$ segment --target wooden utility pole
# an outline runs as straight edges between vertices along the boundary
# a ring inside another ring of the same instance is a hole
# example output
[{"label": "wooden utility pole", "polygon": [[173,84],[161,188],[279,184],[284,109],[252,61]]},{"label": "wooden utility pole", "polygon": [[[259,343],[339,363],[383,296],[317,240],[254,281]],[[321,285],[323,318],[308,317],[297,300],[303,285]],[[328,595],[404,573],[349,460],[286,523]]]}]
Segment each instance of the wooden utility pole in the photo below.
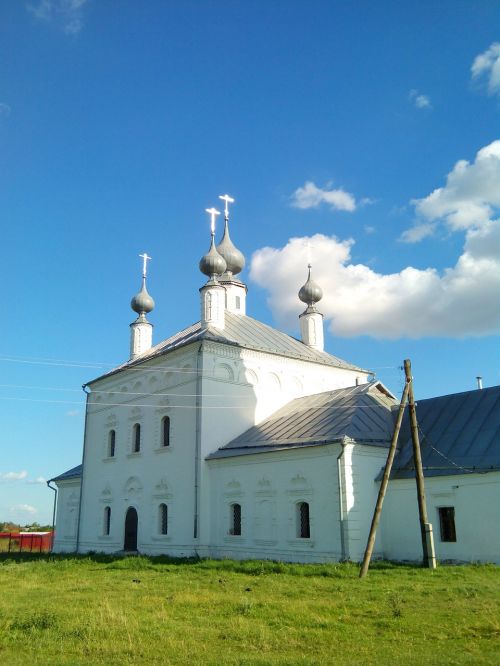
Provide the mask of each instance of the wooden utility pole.
[{"label": "wooden utility pole", "polygon": [[414,464],[417,488],[418,503],[420,524],[423,552],[423,562],[424,566],[434,569],[436,564],[432,531],[432,526],[428,521],[426,506],[424,480],[419,439],[413,388],[413,382],[411,374],[411,363],[409,359],[405,359],[404,366],[406,380],[409,387],[409,392],[408,396],[410,421],[413,450]]},{"label": "wooden utility pole", "polygon": [[396,451],[399,433],[404,413],[404,410],[409,391],[410,382],[407,378],[402,396],[395,425],[391,443],[380,487],[372,521],[369,535],[363,561],[359,576],[361,578],[365,577],[368,571],[375,542],[377,529],[380,519],[382,507],[388,484],[392,466]]}]

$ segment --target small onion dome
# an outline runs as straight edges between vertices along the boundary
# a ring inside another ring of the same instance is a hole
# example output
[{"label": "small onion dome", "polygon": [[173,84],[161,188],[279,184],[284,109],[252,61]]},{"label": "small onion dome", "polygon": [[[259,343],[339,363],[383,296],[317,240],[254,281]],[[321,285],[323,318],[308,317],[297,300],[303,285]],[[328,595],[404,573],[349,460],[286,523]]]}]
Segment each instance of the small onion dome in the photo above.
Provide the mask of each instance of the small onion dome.
[{"label": "small onion dome", "polygon": [[234,245],[230,238],[227,218],[226,218],[224,231],[222,239],[217,248],[217,250],[221,256],[225,259],[227,267],[225,271],[229,274],[235,275],[241,272],[245,265],[245,259],[243,254]]},{"label": "small onion dome", "polygon": [[323,294],[322,290],[318,284],[311,279],[311,266],[309,265],[309,269],[308,278],[305,284],[301,288],[298,295],[300,300],[305,303],[309,306],[314,306],[314,304],[321,300]]},{"label": "small onion dome", "polygon": [[131,307],[136,313],[141,314],[146,314],[152,311],[155,305],[153,298],[149,294],[146,288],[145,279],[143,278],[142,286],[140,292],[133,297],[131,301]]},{"label": "small onion dome", "polygon": [[225,272],[226,268],[226,262],[224,258],[217,250],[214,243],[214,237],[212,236],[210,248],[207,254],[202,257],[199,263],[200,271],[210,278],[212,278]]}]

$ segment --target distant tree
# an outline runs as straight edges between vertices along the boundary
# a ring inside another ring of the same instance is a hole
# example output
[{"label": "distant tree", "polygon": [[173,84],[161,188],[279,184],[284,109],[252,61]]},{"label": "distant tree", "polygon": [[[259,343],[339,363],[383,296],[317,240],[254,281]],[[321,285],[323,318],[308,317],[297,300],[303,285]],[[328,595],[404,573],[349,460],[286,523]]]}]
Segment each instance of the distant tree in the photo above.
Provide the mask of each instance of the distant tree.
[{"label": "distant tree", "polygon": [[4,522],[0,522],[0,531],[5,532],[17,532],[21,530],[20,525],[17,524],[10,521],[2,521]]}]

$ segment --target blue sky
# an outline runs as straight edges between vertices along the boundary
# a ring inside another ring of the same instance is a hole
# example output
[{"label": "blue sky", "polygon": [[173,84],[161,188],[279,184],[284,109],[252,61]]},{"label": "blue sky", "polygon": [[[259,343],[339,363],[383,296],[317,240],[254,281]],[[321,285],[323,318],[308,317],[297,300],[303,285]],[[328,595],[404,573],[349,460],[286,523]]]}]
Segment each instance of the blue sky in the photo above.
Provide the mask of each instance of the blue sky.
[{"label": "blue sky", "polygon": [[218,203],[217,196],[228,191],[237,200],[232,209],[232,238],[247,258],[248,314],[297,335],[298,291],[306,276],[307,243],[310,239],[314,276],[323,288],[327,351],[370,369],[396,393],[400,393],[402,359],[412,358],[417,398],[474,389],[478,373],[487,385],[499,384],[500,274],[500,88],[500,5],[495,1],[451,2],[221,1],[188,1],[8,0],[0,5],[0,197],[3,284],[12,303],[5,302],[0,348],[0,519],[50,521],[52,495],[43,482],[80,462],[85,398],[80,385],[128,357],[130,299],[140,286],[140,252],[150,253],[149,288],[157,304],[151,316],[156,343],[198,319],[199,259],[209,245],[209,226],[205,208]]}]

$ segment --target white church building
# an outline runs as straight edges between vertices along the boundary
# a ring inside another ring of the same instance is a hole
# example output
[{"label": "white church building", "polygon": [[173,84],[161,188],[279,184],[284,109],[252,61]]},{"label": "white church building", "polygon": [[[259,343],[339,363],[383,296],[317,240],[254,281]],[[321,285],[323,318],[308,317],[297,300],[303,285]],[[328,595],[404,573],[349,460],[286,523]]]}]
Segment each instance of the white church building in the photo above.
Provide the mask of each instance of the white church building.
[{"label": "white church building", "polygon": [[[367,370],[324,352],[323,317],[317,308],[323,292],[309,275],[298,296],[306,308],[300,316],[300,341],[246,315],[247,286],[238,279],[245,259],[229,238],[228,205],[232,200],[225,194],[225,228],[220,244],[215,245],[214,223],[216,211],[211,208],[212,230],[210,249],[200,262],[200,270],[208,279],[200,290],[201,320],[154,346],[148,315],[155,305],[146,288],[146,254],[141,289],[130,304],[138,316],[131,325],[130,360],[86,385],[87,399],[82,464],[50,480],[58,485],[55,552],[133,552],[203,557],[260,558],[306,562],[362,559],[379,485],[378,479],[387,456],[398,400]],[[429,404],[426,432],[430,445],[422,444],[428,488],[428,512],[434,528],[438,559],[500,561],[499,509],[500,505],[500,389],[470,392],[481,418],[464,445],[457,430],[455,396],[447,396],[447,412]],[[394,559],[421,559],[421,550],[415,485],[405,432],[386,500],[374,555]],[[478,439],[489,454],[482,458],[474,447]],[[443,443],[442,435],[455,428],[455,436]],[[461,394],[462,410],[469,394]],[[436,462],[436,450],[445,457]],[[485,446],[485,431],[492,436]],[[454,447],[461,447],[458,459]]]}]

